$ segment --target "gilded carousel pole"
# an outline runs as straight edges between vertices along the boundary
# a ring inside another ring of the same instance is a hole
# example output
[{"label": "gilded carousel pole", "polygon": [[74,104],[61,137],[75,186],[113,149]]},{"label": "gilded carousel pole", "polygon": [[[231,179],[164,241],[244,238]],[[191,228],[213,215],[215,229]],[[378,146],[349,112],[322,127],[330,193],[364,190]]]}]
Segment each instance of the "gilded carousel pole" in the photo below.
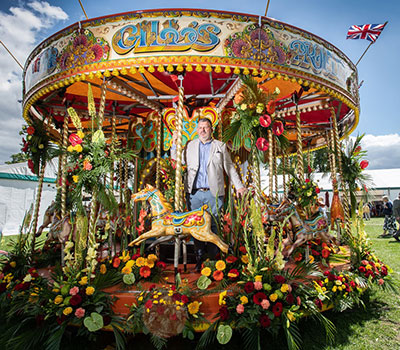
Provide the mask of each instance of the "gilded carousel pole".
[{"label": "gilded carousel pole", "polygon": [[[273,177],[274,171],[273,152],[273,137],[272,132],[269,128],[268,133],[268,139],[269,147],[268,152],[269,172],[269,197],[271,201],[273,197]],[[261,190],[261,189],[257,187],[257,190]]]},{"label": "gilded carousel pole", "polygon": [[344,216],[346,232],[349,235],[351,235],[350,214],[350,209],[349,196],[348,189],[345,182],[343,180],[343,172],[341,154],[339,136],[337,123],[335,111],[333,107],[331,107],[331,114],[333,130],[334,149],[334,153],[336,154],[337,159],[337,163],[336,165],[341,178],[341,187],[343,195],[343,202]]},{"label": "gilded carousel pole", "polygon": [[157,140],[156,161],[156,188],[160,190],[160,181],[161,163],[162,143],[162,122],[163,124],[162,114],[159,112],[158,114],[159,118],[157,130]]},{"label": "gilded carousel pole", "polygon": [[302,180],[304,179],[304,174],[303,153],[302,137],[301,126],[301,119],[300,112],[296,106],[296,125],[297,145],[297,163],[296,168],[298,177]]},{"label": "gilded carousel pole", "polygon": [[176,150],[177,154],[176,165],[175,188],[175,210],[182,212],[184,207],[183,202],[183,198],[181,189],[182,185],[182,160],[183,152],[182,141],[183,121],[183,117],[184,109],[183,105],[184,95],[184,89],[182,83],[183,77],[179,76],[181,86],[179,88],[177,116],[176,126],[177,136],[177,141]]}]

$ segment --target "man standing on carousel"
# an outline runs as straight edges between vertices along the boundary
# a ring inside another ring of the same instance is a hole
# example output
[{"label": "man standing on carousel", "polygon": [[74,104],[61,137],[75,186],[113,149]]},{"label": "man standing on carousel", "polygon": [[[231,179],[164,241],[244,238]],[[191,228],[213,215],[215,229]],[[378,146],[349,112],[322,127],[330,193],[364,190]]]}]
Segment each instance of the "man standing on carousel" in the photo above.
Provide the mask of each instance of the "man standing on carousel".
[{"label": "man standing on carousel", "polygon": [[[207,204],[212,214],[212,223],[211,228],[214,233],[218,234],[217,224],[215,220],[218,216],[219,210],[223,206],[225,190],[224,185],[224,170],[235,187],[238,195],[241,196],[245,194],[247,190],[242,183],[232,161],[226,146],[223,142],[213,139],[213,130],[211,120],[204,118],[199,120],[197,128],[198,139],[193,140],[187,143],[183,153],[183,157],[182,162],[187,164],[187,173],[185,179],[185,191],[187,195],[188,210],[194,210],[199,208],[203,205]],[[196,270],[200,272],[202,262],[206,253],[212,260],[218,253],[218,249],[214,244],[199,241],[194,238],[194,245],[196,260]],[[175,130],[173,136],[171,154],[172,160],[177,158],[176,152],[177,134]]]}]

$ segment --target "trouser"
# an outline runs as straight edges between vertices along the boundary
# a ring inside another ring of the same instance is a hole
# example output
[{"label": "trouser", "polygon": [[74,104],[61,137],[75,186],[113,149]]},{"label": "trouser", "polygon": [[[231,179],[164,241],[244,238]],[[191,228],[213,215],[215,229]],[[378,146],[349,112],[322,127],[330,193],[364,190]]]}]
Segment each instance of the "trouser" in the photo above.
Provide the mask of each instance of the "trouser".
[{"label": "trouser", "polygon": [[396,217],[396,220],[399,225],[399,227],[393,236],[399,238],[400,238],[400,217]]},{"label": "trouser", "polygon": [[[189,210],[195,210],[200,208],[204,205],[208,204],[208,210],[212,216],[211,221],[211,229],[213,233],[218,234],[218,230],[217,221],[220,209],[222,208],[224,200],[224,196],[215,197],[211,194],[210,190],[204,191],[198,190],[194,190],[190,195],[189,193],[187,198],[188,206]],[[202,255],[207,253],[210,259],[214,259],[219,251],[218,247],[212,243],[203,242],[193,238],[195,251]]]}]

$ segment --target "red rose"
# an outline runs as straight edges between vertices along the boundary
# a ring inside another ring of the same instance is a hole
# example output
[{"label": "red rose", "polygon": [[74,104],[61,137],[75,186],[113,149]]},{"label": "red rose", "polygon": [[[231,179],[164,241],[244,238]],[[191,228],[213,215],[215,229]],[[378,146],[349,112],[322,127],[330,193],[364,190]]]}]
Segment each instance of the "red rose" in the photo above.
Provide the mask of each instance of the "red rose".
[{"label": "red rose", "polygon": [[388,272],[387,267],[386,266],[382,266],[381,269],[381,273],[383,276],[387,276]]},{"label": "red rose", "polygon": [[308,179],[307,177],[305,180],[305,183],[309,183],[310,181],[309,177]]},{"label": "red rose", "polygon": [[364,266],[360,266],[359,269],[359,271],[364,273],[366,270]]},{"label": "red rose", "polygon": [[267,299],[267,297],[264,293],[260,292],[257,292],[253,297],[253,302],[258,305],[261,305],[262,300]]},{"label": "red rose", "polygon": [[219,311],[221,321],[224,321],[228,319],[229,317],[229,312],[227,307],[225,306],[224,306],[220,308]]},{"label": "red rose", "polygon": [[33,126],[29,126],[26,131],[27,131],[28,136],[29,135],[33,135],[35,132],[35,128]]},{"label": "red rose", "polygon": [[277,136],[280,136],[284,131],[284,127],[282,122],[281,121],[277,121],[273,123],[272,128],[273,133]]},{"label": "red rose", "polygon": [[73,133],[69,136],[69,141],[73,147],[74,146],[75,146],[82,143],[82,140],[77,134]]},{"label": "red rose", "polygon": [[78,294],[74,295],[73,295],[70,300],[70,304],[73,306],[75,306],[79,305],[82,301],[82,297]]},{"label": "red rose", "polygon": [[275,317],[279,317],[281,314],[283,310],[283,306],[281,302],[278,302],[273,306],[272,311],[274,313]]},{"label": "red rose", "polygon": [[271,123],[271,117],[267,114],[264,115],[259,117],[259,122],[262,127],[267,128]]},{"label": "red rose", "polygon": [[234,256],[231,255],[227,257],[226,260],[227,263],[233,263],[237,261],[239,259]]},{"label": "red rose", "polygon": [[244,246],[240,246],[239,249],[239,250],[242,254],[246,254],[247,252],[246,248]]},{"label": "red rose", "polygon": [[254,291],[254,283],[250,281],[246,283],[244,287],[245,292],[248,294]]},{"label": "red rose", "polygon": [[151,291],[156,287],[156,284],[153,284],[149,286],[148,290]]},{"label": "red rose", "polygon": [[264,138],[261,137],[257,139],[256,143],[256,147],[261,151],[265,151],[269,148],[269,144],[267,140]]},{"label": "red rose", "polygon": [[163,269],[163,271],[166,267],[166,263],[165,263],[162,261],[158,261],[156,264],[157,267]]},{"label": "red rose", "polygon": [[182,295],[181,298],[181,302],[183,302],[185,304],[189,302],[189,298],[185,295]]},{"label": "red rose", "polygon": [[147,300],[145,304],[145,308],[150,309],[153,305],[152,300],[150,299],[148,300]]},{"label": "red rose", "polygon": [[269,327],[271,325],[271,321],[268,316],[263,314],[264,315],[261,315],[259,320],[262,327],[265,328]]},{"label": "red rose", "polygon": [[356,287],[356,283],[354,281],[350,281],[350,285],[353,289],[354,288]]},{"label": "red rose", "polygon": [[143,278],[148,278],[151,274],[151,270],[149,266],[145,266],[141,267],[139,272],[140,276],[145,277]]},{"label": "red rose", "polygon": [[360,162],[360,168],[363,170],[368,167],[369,163],[367,160],[364,160]]},{"label": "red rose", "polygon": [[316,186],[315,190],[317,194],[320,193],[320,189],[317,187]]},{"label": "red rose", "polygon": [[293,304],[295,300],[295,299],[292,293],[290,293],[286,296],[286,300],[288,304]]},{"label": "red rose", "polygon": [[281,284],[285,282],[286,281],[285,277],[284,277],[280,275],[275,275],[274,278],[275,282]]}]

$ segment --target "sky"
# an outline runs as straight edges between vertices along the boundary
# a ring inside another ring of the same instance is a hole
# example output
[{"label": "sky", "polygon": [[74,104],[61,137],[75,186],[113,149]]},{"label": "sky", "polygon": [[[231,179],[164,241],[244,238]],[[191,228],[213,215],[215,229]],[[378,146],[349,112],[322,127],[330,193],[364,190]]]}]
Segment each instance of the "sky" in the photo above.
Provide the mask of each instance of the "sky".
[{"label": "sky", "polygon": [[[346,34],[349,27],[355,24],[382,23],[389,21],[380,37],[370,48],[358,66],[359,81],[363,83],[360,89],[361,110],[359,123],[353,135],[364,134],[363,147],[368,151],[369,169],[392,168],[400,168],[400,121],[398,109],[400,94],[397,96],[400,55],[400,0],[384,0],[379,2],[370,0],[340,0],[332,1],[310,0],[270,0],[268,16],[308,31],[328,41],[342,51],[355,63],[360,57],[370,42],[366,40],[346,40]],[[23,66],[31,51],[42,41],[51,35],[67,26],[85,18],[78,0],[59,1],[19,0],[0,0],[0,38]],[[19,152],[21,139],[19,132],[23,123],[21,104],[22,96],[22,70],[1,45],[0,47],[0,165],[10,159],[11,154]],[[196,8],[232,11],[260,15],[264,15],[268,0],[253,0],[249,1],[237,0],[202,0],[200,6],[198,1],[160,0],[150,0],[146,2],[119,0],[81,0],[89,18],[137,10],[164,8]]]}]

